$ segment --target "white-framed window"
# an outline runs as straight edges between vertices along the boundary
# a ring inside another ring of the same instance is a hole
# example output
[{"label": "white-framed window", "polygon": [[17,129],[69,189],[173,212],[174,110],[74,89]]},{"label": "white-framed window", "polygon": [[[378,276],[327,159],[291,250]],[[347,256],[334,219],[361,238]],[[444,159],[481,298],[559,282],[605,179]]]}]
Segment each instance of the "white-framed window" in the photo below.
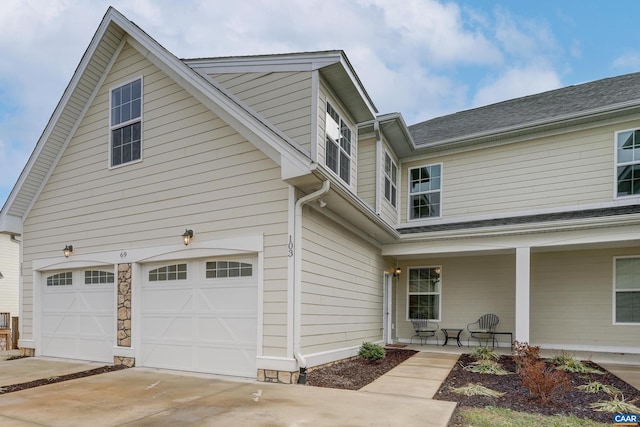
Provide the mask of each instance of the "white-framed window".
[{"label": "white-framed window", "polygon": [[617,179],[616,186],[616,197],[623,197],[636,195],[640,195],[640,129],[630,130],[616,132],[616,175]]},{"label": "white-framed window", "polygon": [[243,262],[231,261],[211,261],[206,263],[206,278],[222,278],[245,277],[251,277],[253,274],[252,264]]},{"label": "white-framed window", "polygon": [[393,207],[397,207],[397,166],[389,154],[385,152],[384,180],[384,198],[391,203]]},{"label": "white-framed window", "polygon": [[326,116],[325,127],[326,138],[325,161],[326,165],[342,179],[345,183],[350,184],[350,177],[352,150],[352,131],[346,123],[328,101],[326,107]]},{"label": "white-framed window", "polygon": [[163,281],[182,280],[187,280],[187,263],[181,263],[179,264],[174,264],[162,266],[151,270],[149,272],[148,278],[149,282]]},{"label": "white-framed window", "polygon": [[428,267],[410,267],[408,270],[408,285],[407,312],[408,320],[424,316],[428,319],[439,321],[441,310],[441,266],[430,266]]},{"label": "white-framed window", "polygon": [[441,215],[441,195],[442,173],[442,164],[432,164],[409,169],[409,220],[425,218],[438,217]]},{"label": "white-framed window", "polygon": [[141,136],[142,128],[142,77],[115,88],[110,91],[110,166],[113,167],[141,160],[142,148],[142,140]]},{"label": "white-framed window", "polygon": [[640,257],[618,257],[614,259],[614,299],[613,303],[614,309],[614,323],[620,324],[629,323],[640,323]]},{"label": "white-framed window", "polygon": [[85,284],[111,284],[115,282],[115,276],[113,272],[100,270],[87,270],[84,272],[85,280]]},{"label": "white-framed window", "polygon": [[51,275],[46,278],[46,286],[69,286],[73,284],[72,276],[74,276],[70,270],[69,272],[63,272]]}]

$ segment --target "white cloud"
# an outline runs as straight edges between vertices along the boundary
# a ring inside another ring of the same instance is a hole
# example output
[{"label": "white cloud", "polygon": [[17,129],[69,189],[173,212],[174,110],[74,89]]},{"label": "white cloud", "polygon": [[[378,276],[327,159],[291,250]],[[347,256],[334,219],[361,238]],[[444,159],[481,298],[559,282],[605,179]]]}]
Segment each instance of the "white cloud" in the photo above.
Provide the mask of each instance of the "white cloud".
[{"label": "white cloud", "polygon": [[[559,82],[552,65],[556,50],[555,41],[546,23],[518,20],[504,10],[486,11],[472,3],[462,8],[453,2],[429,0],[359,0],[348,2],[336,0],[258,0],[252,1],[164,0],[4,0],[0,12],[0,128],[3,140],[0,146],[0,159],[11,159],[0,175],[0,202],[7,196],[6,188],[13,186],[22,165],[35,145],[109,5],[114,6],[175,55],[188,58],[340,49],[345,51],[380,112],[401,112],[409,124],[483,103],[557,86]],[[497,75],[505,63],[509,68],[474,94],[475,82],[469,80],[469,73],[481,81],[486,74]]]},{"label": "white cloud", "polygon": [[[382,27],[387,29],[394,39],[400,39],[405,46],[411,47],[412,53],[434,63],[481,64],[493,64],[501,61],[501,53],[484,35],[481,27],[469,28],[465,27],[460,8],[454,3],[448,3],[444,4],[430,0],[425,1],[415,0],[398,1],[392,0],[371,0],[367,3],[374,5],[381,10],[384,20]],[[402,49],[402,45],[396,46]]]},{"label": "white cloud", "polygon": [[622,55],[618,57],[614,60],[612,64],[613,68],[621,69],[627,72],[634,72],[640,69],[640,52],[626,52]]},{"label": "white cloud", "polygon": [[489,83],[484,85],[477,90],[472,103],[474,107],[490,104],[514,98],[533,94],[555,89],[561,86],[560,80],[556,72],[550,68],[533,66],[528,68],[511,68],[501,73],[499,77]]}]

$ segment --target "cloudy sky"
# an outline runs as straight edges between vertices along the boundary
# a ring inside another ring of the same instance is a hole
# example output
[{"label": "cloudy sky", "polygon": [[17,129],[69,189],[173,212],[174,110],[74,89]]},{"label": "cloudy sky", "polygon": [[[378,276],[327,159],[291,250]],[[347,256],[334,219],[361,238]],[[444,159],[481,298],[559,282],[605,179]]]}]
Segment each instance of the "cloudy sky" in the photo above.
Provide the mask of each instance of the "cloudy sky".
[{"label": "cloudy sky", "polygon": [[109,5],[115,7],[178,57],[184,58],[343,49],[381,113],[401,112],[409,125],[438,116],[511,98],[640,70],[640,34],[636,20],[640,10],[640,2],[633,0],[535,0],[470,0],[448,1],[424,0],[113,0],[2,0],[0,7],[0,204],[4,203],[44,128]]}]

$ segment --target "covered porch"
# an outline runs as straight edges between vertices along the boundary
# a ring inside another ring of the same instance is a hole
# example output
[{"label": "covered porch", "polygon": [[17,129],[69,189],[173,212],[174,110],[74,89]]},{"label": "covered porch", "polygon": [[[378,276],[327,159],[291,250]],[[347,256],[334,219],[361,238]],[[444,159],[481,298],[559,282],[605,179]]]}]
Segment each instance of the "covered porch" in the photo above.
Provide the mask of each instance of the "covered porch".
[{"label": "covered porch", "polygon": [[[382,254],[395,258],[402,273],[392,277],[392,307],[386,342],[409,344],[414,333],[411,320],[415,313],[424,313],[442,328],[461,329],[462,351],[468,351],[467,345],[478,346],[478,341],[468,339],[467,325],[487,313],[496,314],[500,320],[496,327],[497,348],[510,352],[510,338],[538,346],[547,351],[564,350],[574,352],[624,354],[640,355],[640,319],[635,317],[640,308],[634,305],[637,296],[620,277],[622,270],[629,270],[631,283],[640,283],[640,268],[636,269],[635,257],[640,257],[640,233],[622,227],[603,230],[587,230],[580,232],[563,232],[521,236],[496,236],[473,239],[422,241],[418,240],[385,246]],[[455,341],[450,338],[448,346],[441,351],[458,351]],[[438,344],[443,345],[444,333],[438,331]],[[435,337],[427,338],[427,345],[436,345]],[[419,345],[419,339],[412,342]]]}]

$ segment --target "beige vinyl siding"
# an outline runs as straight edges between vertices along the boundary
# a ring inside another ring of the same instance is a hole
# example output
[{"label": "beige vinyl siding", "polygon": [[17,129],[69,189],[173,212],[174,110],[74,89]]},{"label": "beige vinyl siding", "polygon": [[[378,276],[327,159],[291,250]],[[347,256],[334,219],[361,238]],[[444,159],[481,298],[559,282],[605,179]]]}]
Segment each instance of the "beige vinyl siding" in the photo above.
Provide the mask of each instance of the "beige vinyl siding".
[{"label": "beige vinyl siding", "polygon": [[610,202],[614,196],[614,131],[640,126],[640,120],[613,125],[608,125],[587,130],[578,130],[556,136],[542,137],[535,140],[443,156],[417,161],[404,161],[402,167],[403,188],[401,192],[402,222],[407,221],[407,205],[408,195],[407,180],[409,168],[443,162],[442,219],[459,218],[543,209],[549,209]]},{"label": "beige vinyl siding", "polygon": [[[24,338],[32,338],[32,280],[31,259],[59,256],[65,244],[73,244],[77,254],[176,244],[186,227],[194,230],[197,241],[256,234],[264,234],[264,354],[270,356],[286,356],[286,320],[281,307],[286,301],[287,260],[286,256],[288,188],[281,180],[278,166],[133,49],[126,45],[25,222],[25,307]],[[109,89],[125,80],[142,75],[144,79],[142,162],[112,169],[108,168],[109,129],[108,124]]]},{"label": "beige vinyl siding", "polygon": [[267,73],[236,73],[216,74],[210,75],[228,90],[268,120],[284,133],[310,152],[311,148],[311,102],[312,98],[311,81],[311,72],[269,72]]},{"label": "beige vinyl siding", "polygon": [[359,154],[358,159],[359,164],[357,168],[358,172],[358,196],[373,209],[375,209],[376,203],[376,160],[376,138],[369,138],[358,141],[358,150]]},{"label": "beige vinyl siding", "polygon": [[608,250],[586,250],[582,251],[532,254],[531,265],[531,342],[559,346],[565,345],[582,346],[616,346],[638,348],[640,341],[640,328],[636,325],[613,325],[613,318],[613,256],[640,255],[640,247],[635,248]]},{"label": "beige vinyl siding", "polygon": [[[357,184],[358,173],[357,169],[358,163],[358,148],[357,127],[355,122],[346,111],[322,78],[321,80],[318,107],[318,133],[317,137],[318,145],[318,158],[317,162],[321,165],[328,171],[331,171],[326,165],[325,149],[326,143],[325,135],[326,109],[327,102],[329,102],[340,116],[348,125],[351,129],[352,133],[351,160],[350,183],[349,188],[356,194],[358,182]],[[335,173],[334,175],[339,182],[344,183]]]},{"label": "beige vinyl siding", "polygon": [[[465,329],[467,324],[476,321],[482,314],[495,313],[500,319],[497,331],[515,332],[515,255],[488,255],[484,256],[402,260],[400,264],[402,271],[397,288],[397,334],[402,341],[409,340],[413,334],[411,322],[407,320],[408,288],[408,272],[410,267],[424,267],[441,266],[441,299],[440,327]],[[461,337],[466,343],[467,335],[464,331]]]},{"label": "beige vinyl siding", "polygon": [[330,220],[312,208],[306,207],[304,211],[303,225],[302,288],[302,325],[301,334],[303,353],[308,354],[359,346],[364,341],[376,341],[382,339],[383,266],[385,265],[379,249],[364,241],[359,237]]},{"label": "beige vinyl siding", "polygon": [[19,316],[19,245],[11,241],[9,235],[0,234],[0,272],[4,276],[0,280],[0,312],[9,312],[13,318]]}]

